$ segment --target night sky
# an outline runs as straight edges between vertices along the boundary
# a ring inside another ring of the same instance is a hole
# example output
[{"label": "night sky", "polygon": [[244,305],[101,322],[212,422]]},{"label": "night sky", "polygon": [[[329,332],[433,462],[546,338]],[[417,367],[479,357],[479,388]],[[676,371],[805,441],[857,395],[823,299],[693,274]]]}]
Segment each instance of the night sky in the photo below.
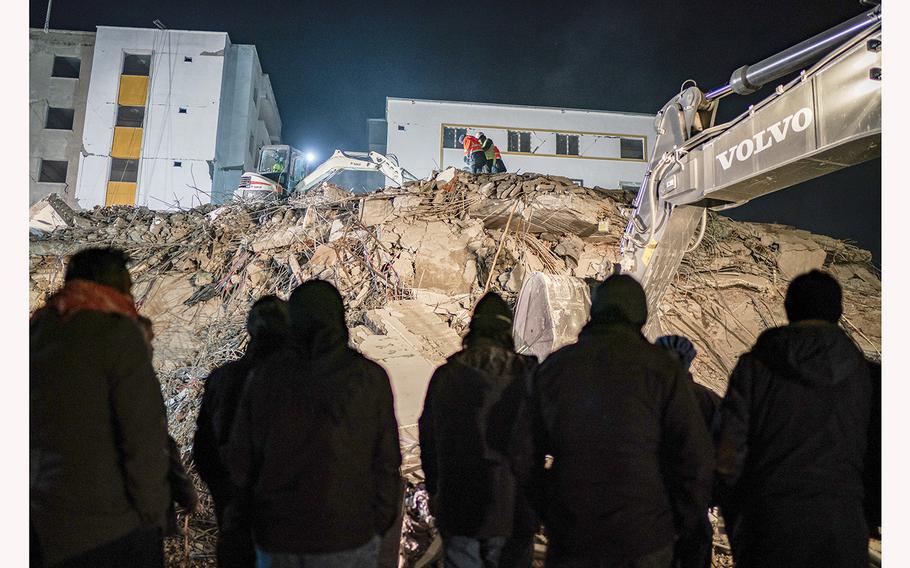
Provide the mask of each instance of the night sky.
[{"label": "night sky", "polygon": [[[53,0],[52,29],[93,30],[96,25],[150,27],[156,18],[172,29],[227,31],[234,43],[256,44],[264,71],[270,75],[282,118],[284,141],[325,159],[333,149],[362,150],[367,146],[366,118],[384,117],[385,96],[518,104],[654,113],[691,77],[705,90],[725,84],[734,69],[773,54],[868,9],[856,0],[738,0],[551,2],[342,2],[326,1],[244,2],[168,0],[132,3],[74,0]],[[881,161],[875,160],[768,196],[726,213],[735,219],[786,223],[851,241],[871,250],[878,265],[881,245]],[[731,118],[771,92],[769,87],[748,98],[731,96],[721,102],[718,121]],[[43,27],[46,1],[30,2],[30,27]]]}]

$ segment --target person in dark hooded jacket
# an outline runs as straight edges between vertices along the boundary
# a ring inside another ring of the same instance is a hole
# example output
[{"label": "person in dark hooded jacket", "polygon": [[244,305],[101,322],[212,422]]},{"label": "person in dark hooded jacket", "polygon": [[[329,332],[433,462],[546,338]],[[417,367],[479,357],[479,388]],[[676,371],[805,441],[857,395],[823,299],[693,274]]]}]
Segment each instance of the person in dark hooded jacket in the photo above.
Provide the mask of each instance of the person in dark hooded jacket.
[{"label": "person in dark hooded jacket", "polygon": [[694,393],[709,433],[714,434],[718,426],[721,397],[711,389],[694,381],[691,371],[691,365],[697,355],[697,351],[692,343],[688,338],[677,335],[659,336],[654,343],[667,349],[678,359],[692,382]]},{"label": "person in dark hooded jacket", "polygon": [[244,500],[238,500],[229,512],[228,508],[239,492],[231,481],[224,453],[227,447],[231,430],[241,395],[251,370],[282,348],[287,342],[290,324],[287,303],[274,295],[260,297],[253,305],[247,317],[246,329],[250,337],[249,345],[241,358],[214,369],[206,379],[193,445],[193,457],[199,475],[209,488],[212,498],[219,530],[217,549],[219,566],[251,566],[256,562]]},{"label": "person in dark hooded jacket", "polygon": [[47,566],[72,567],[162,567],[164,563],[162,535],[171,498],[168,482],[169,457],[166,413],[160,389],[139,324],[125,254],[115,249],[86,249],[75,254],[68,263],[63,288],[49,298],[46,305],[33,314],[30,322],[29,417],[30,470],[30,522]]},{"label": "person in dark hooded jacket", "polygon": [[[711,492],[713,460],[711,441],[684,370],[666,349],[649,343],[640,331],[647,320],[647,301],[641,285],[627,274],[609,277],[597,288],[591,308],[591,318],[576,343],[559,349],[545,360],[534,374],[534,446],[538,502],[549,539],[547,567],[590,566],[669,567],[673,561],[675,541],[698,543]],[[552,459],[550,467],[545,466],[547,455]]]},{"label": "person in dark hooded jacket", "polygon": [[512,314],[506,303],[495,293],[487,293],[476,305],[463,348],[434,372],[429,384],[419,425],[421,460],[437,526],[442,533],[446,567],[462,568],[530,565],[536,521],[510,464],[511,448],[522,440],[514,440],[516,422],[528,392],[528,379],[536,364],[536,358],[515,354],[512,333]]},{"label": "person in dark hooded jacket", "polygon": [[234,484],[248,497],[258,564],[264,566],[376,566],[380,537],[394,522],[401,504],[400,449],[391,386],[385,370],[349,347],[342,297],[332,284],[314,279],[296,287],[289,300],[291,327],[289,346],[252,370],[240,402],[230,439],[228,467]]},{"label": "person in dark hooded jacket", "polygon": [[816,270],[793,279],[788,289],[785,304],[789,325],[764,331],[751,351],[743,355],[734,369],[723,403],[717,458],[717,474],[726,494],[721,506],[731,532],[734,558],[738,567],[868,567],[867,546],[868,533],[863,512],[863,471],[871,398],[868,366],[860,350],[838,325],[842,310],[840,285],[831,276]]}]

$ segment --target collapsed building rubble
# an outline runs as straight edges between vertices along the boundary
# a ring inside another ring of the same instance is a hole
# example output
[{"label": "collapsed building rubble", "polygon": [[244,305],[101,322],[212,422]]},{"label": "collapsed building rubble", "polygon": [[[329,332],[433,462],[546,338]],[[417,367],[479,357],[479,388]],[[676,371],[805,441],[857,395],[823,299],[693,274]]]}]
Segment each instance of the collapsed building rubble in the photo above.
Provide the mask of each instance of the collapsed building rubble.
[{"label": "collapsed building rubble", "polygon": [[[412,513],[423,508],[418,490],[421,477],[415,427],[426,387],[434,368],[459,349],[474,304],[485,290],[495,290],[513,304],[524,282],[538,271],[557,277],[602,279],[612,272],[632,195],[580,187],[567,178],[534,174],[473,175],[451,169],[430,178],[360,197],[330,185],[283,203],[236,204],[174,212],[125,207],[59,212],[56,203],[34,208],[46,221],[32,224],[30,247],[30,310],[37,309],[62,282],[66,257],[85,246],[117,246],[129,252],[137,307],[155,324],[155,361],[167,407],[171,431],[188,459],[204,379],[212,368],[240,355],[245,345],[245,316],[254,299],[271,292],[285,298],[297,284],[315,277],[333,282],[346,300],[352,344],[388,369],[395,395]],[[764,328],[784,323],[783,298],[789,278],[812,268],[827,268],[838,278],[844,289],[844,327],[868,356],[880,359],[880,281],[867,252],[842,241],[782,226],[737,222],[711,214],[701,246],[687,256],[655,315],[665,332],[690,336],[700,352],[692,369],[697,380],[722,394],[738,355],[749,348]],[[169,551],[194,566],[214,565],[214,524],[210,514],[192,519],[188,540],[169,543]],[[411,561],[427,541],[424,533],[404,536],[402,554]],[[417,512],[406,523],[419,525]]]}]

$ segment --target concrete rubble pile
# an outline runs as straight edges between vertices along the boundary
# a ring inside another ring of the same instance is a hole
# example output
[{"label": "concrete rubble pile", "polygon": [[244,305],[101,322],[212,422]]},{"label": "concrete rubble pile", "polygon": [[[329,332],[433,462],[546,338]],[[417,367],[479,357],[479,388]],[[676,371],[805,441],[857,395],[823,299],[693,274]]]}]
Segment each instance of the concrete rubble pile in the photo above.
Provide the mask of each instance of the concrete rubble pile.
[{"label": "concrete rubble pile", "polygon": [[[497,291],[513,304],[524,281],[534,272],[593,279],[605,278],[619,259],[619,240],[626,224],[631,194],[579,187],[567,178],[530,174],[473,175],[450,168],[430,178],[360,197],[329,184],[289,202],[208,206],[180,212],[156,212],[143,208],[117,207],[80,211],[64,210],[58,200],[36,204],[30,234],[30,309],[36,309],[61,285],[66,256],[86,246],[115,246],[125,249],[134,261],[131,267],[138,309],[155,323],[155,365],[162,382],[171,431],[188,457],[205,375],[214,367],[241,354],[246,342],[244,326],[247,311],[258,296],[273,293],[285,298],[296,285],[314,277],[334,282],[346,300],[352,344],[388,369],[394,391],[413,508],[421,475],[416,429],[426,385],[435,367],[460,348],[472,307],[486,289]],[[838,240],[781,226],[739,223],[711,214],[703,243],[686,257],[657,314],[665,333],[681,333],[692,338],[700,352],[694,368],[696,379],[722,393],[737,356],[748,348],[764,328],[784,323],[783,296],[789,278],[813,267],[824,267],[839,277],[845,292],[845,327],[868,356],[880,357],[880,282],[867,252]],[[194,565],[213,565],[211,517],[192,520],[189,556]],[[415,556],[416,540],[406,541],[408,559]]]}]

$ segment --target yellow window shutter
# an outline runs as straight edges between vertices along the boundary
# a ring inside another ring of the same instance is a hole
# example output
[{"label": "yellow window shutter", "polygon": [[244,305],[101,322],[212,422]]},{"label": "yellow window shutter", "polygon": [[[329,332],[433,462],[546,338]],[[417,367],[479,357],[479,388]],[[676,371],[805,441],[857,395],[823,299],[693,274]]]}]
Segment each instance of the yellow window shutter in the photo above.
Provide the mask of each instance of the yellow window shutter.
[{"label": "yellow window shutter", "polygon": [[140,157],[143,129],[130,127],[115,127],[112,147],[111,152],[111,156],[116,158],[133,159],[139,159]]},{"label": "yellow window shutter", "polygon": [[120,205],[135,205],[137,182],[122,182],[110,181],[108,184],[105,202],[105,206]]},{"label": "yellow window shutter", "polygon": [[145,106],[148,92],[148,76],[140,76],[122,75],[120,78],[120,87],[118,100],[118,104],[125,106]]}]

